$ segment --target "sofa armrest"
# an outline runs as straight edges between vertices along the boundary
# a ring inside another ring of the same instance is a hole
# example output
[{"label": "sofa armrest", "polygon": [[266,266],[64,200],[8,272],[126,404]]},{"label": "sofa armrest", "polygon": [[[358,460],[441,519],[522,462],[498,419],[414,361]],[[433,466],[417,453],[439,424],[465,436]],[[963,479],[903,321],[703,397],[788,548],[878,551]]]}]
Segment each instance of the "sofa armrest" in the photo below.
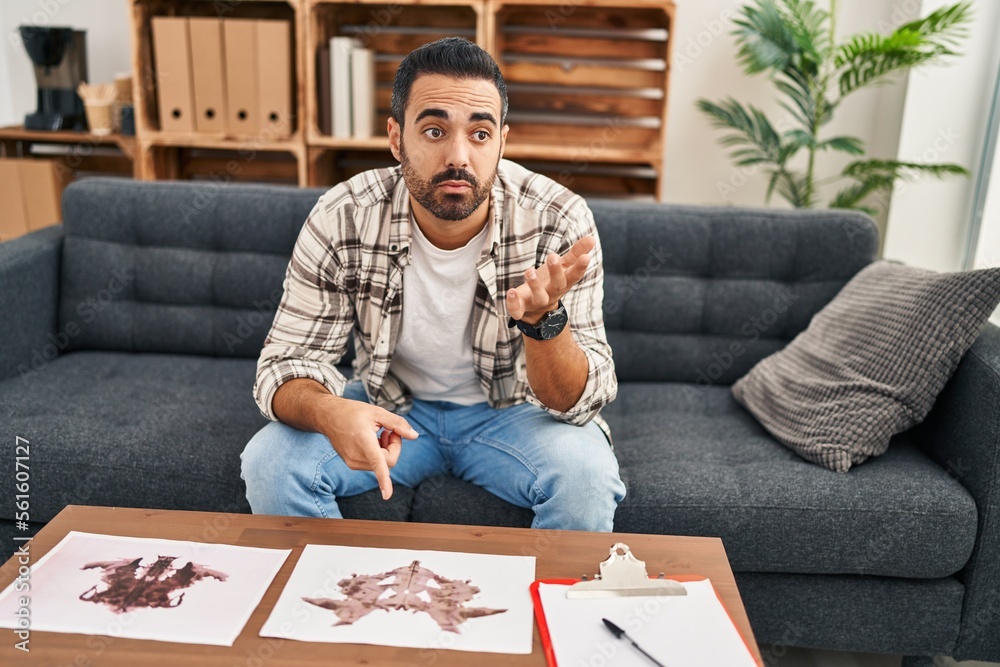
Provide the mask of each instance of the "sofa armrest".
[{"label": "sofa armrest", "polygon": [[974,498],[978,512],[977,539],[969,562],[959,575],[966,588],[961,630],[954,655],[954,659],[1000,660],[1000,328],[989,324],[965,356],[924,422],[911,432],[925,452],[939,463],[947,474],[963,485]]},{"label": "sofa armrest", "polygon": [[58,305],[61,253],[64,235],[62,224],[36,231],[19,238],[0,244],[0,344],[0,381],[19,375],[26,377],[52,359],[66,344],[61,345],[56,329],[58,325]]}]

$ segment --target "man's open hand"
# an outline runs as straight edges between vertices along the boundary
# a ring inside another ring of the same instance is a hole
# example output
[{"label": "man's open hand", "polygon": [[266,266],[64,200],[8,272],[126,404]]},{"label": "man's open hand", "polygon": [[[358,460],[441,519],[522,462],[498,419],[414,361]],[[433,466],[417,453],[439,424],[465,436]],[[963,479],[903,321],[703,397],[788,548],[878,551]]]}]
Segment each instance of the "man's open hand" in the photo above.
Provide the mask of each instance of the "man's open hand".
[{"label": "man's open hand", "polygon": [[377,406],[354,400],[332,397],[336,399],[331,405],[325,420],[323,432],[348,467],[353,470],[369,470],[374,471],[384,500],[392,496],[392,485],[389,469],[396,464],[401,450],[402,438],[416,439],[419,435],[403,418]]},{"label": "man's open hand", "polygon": [[596,246],[596,239],[592,236],[586,236],[575,243],[563,257],[551,252],[542,266],[525,271],[525,283],[509,290],[506,295],[506,303],[509,316],[516,320],[522,320],[530,324],[537,324],[545,314],[557,308],[559,300],[583,277],[591,258],[591,253]]}]

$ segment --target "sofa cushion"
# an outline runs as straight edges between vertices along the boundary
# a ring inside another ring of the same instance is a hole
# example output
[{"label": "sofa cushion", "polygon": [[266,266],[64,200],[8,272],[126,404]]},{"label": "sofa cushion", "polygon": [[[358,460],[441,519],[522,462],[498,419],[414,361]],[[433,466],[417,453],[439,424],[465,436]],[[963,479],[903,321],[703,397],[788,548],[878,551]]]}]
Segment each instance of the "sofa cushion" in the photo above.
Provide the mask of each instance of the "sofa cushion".
[{"label": "sofa cushion", "polygon": [[[805,462],[773,440],[731,397],[727,388],[673,384],[621,383],[618,399],[604,410],[615,436],[615,446],[628,492],[616,515],[615,530],[627,532],[722,536],[733,567],[738,571],[876,574],[910,577],[938,577],[958,571],[968,558],[976,531],[976,507],[964,489],[902,437],[886,455],[844,476]],[[248,512],[238,456],[249,439],[265,423],[250,395],[255,366],[251,360],[175,355],[79,352],[60,356],[25,382],[19,378],[0,383],[0,430],[27,438],[31,444],[31,520],[48,521],[68,503],[236,512]],[[414,492],[402,487],[387,504],[373,492],[341,500],[345,517],[528,526],[532,514],[454,478],[432,478]],[[13,456],[0,461],[0,472],[13,479]],[[14,515],[13,494],[0,500],[0,511]]]},{"label": "sofa cushion", "polygon": [[864,268],[811,322],[808,329],[781,351],[764,359],[732,387],[733,395],[781,442],[808,460],[840,473],[886,451],[891,437],[923,421],[968,348],[972,345],[1000,300],[1000,268],[944,273],[881,261]]},{"label": "sofa cushion", "polygon": [[929,578],[948,576],[962,568],[971,554],[977,530],[977,508],[970,494],[904,436],[897,437],[887,454],[843,475],[808,463],[773,439],[731,396],[728,388],[666,383],[621,383],[617,399],[603,411],[613,431],[617,453],[628,492],[616,513],[615,530],[628,532],[721,536],[735,571],[858,574]]},{"label": "sofa cushion", "polygon": [[877,230],[869,217],[854,211],[806,210],[784,211],[682,206],[615,200],[588,199],[601,237],[605,275],[604,311],[608,338],[614,352],[617,376],[622,381],[669,381],[727,385],[744,375],[755,363],[782,348],[808,325],[812,316],[827,304],[858,271],[871,262],[877,249]]},{"label": "sofa cushion", "polygon": [[[0,383],[0,431],[12,444],[16,433],[30,442],[31,520],[48,521],[67,504],[113,505],[226,512],[250,512],[240,474],[240,453],[257,430],[266,424],[250,394],[256,366],[254,360],[177,355],[106,352],[76,352],[58,357],[36,373]],[[345,515],[363,513],[365,518],[408,519],[411,508],[413,491],[401,488],[391,501],[371,508],[356,500],[344,509]],[[0,509],[6,517],[14,516],[13,493],[0,498]],[[0,460],[0,470],[9,479],[14,480],[13,455]]]},{"label": "sofa cushion", "polygon": [[257,358],[282,294],[282,281],[295,240],[308,214],[324,190],[257,185],[222,187],[214,183],[165,182],[136,184],[123,179],[83,179],[66,188],[63,203],[65,237],[63,253],[58,331],[68,334],[68,350],[106,350],[195,354]]},{"label": "sofa cushion", "polygon": [[0,399],[5,421],[30,441],[32,519],[48,521],[67,504],[112,505],[233,512],[249,511],[239,470],[239,452],[252,435],[266,423],[250,395],[255,369],[253,361],[181,355],[141,355],[116,352],[80,352],[59,356],[25,382],[14,380],[0,383]]}]

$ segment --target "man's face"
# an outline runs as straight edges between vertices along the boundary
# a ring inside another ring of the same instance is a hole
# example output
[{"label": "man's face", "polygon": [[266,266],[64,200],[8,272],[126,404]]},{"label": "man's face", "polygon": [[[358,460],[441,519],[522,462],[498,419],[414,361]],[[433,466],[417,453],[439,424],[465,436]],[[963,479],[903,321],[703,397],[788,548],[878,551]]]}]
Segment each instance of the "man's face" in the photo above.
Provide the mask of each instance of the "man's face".
[{"label": "man's face", "polygon": [[395,157],[401,162],[404,179],[410,193],[417,203],[440,220],[456,221],[465,220],[487,202],[497,171],[508,127],[500,127],[501,103],[499,93],[491,81],[480,79],[461,79],[434,74],[418,76],[411,89],[405,113],[405,128],[401,131],[395,119],[389,118],[390,146]]}]

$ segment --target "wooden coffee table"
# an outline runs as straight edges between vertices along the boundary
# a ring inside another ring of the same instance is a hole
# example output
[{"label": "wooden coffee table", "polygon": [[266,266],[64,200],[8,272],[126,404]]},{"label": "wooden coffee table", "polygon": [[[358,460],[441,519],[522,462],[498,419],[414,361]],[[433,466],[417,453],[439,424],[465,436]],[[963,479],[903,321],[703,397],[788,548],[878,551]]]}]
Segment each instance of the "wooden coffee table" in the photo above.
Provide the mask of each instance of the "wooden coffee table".
[{"label": "wooden coffee table", "polygon": [[[281,665],[348,665],[436,667],[455,665],[544,667],[545,661],[536,625],[532,653],[528,656],[346,644],[310,643],[262,637],[257,634],[277,600],[306,544],[322,544],[536,556],[536,578],[560,578],[594,574],[616,540],[628,544],[638,559],[645,560],[649,574],[708,576],[760,665],[761,658],[720,539],[619,533],[615,534],[374,521],[334,520],[199,512],[67,506],[30,541],[31,562],[36,562],[70,531],[293,549],[232,648],[35,631],[30,636],[30,655],[16,649],[13,631],[0,629],[0,664],[87,666],[94,665],[182,665],[186,667],[214,665],[262,667]],[[0,567],[0,591],[16,578],[18,566],[15,558]]]}]

